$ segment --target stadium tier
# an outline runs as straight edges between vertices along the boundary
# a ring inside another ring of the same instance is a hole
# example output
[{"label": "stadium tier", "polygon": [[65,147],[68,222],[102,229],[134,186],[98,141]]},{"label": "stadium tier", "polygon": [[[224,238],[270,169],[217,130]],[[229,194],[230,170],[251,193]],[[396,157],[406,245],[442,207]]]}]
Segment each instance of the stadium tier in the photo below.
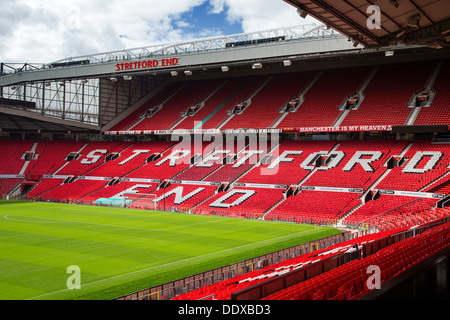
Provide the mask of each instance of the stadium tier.
[{"label": "stadium tier", "polygon": [[220,282],[175,297],[174,300],[187,300],[210,299],[214,298],[220,300],[226,300],[230,299],[232,294],[238,291],[287,273],[332,257],[344,252],[356,245],[361,245],[368,242],[387,237],[405,229],[395,229],[382,232],[372,235],[367,235],[333,245],[325,249],[316,250],[285,261],[270,265],[259,270],[254,271]]},{"label": "stadium tier", "polygon": [[[450,210],[446,208],[450,195],[450,143],[446,134],[442,137],[413,135],[400,130],[382,134],[357,131],[334,134],[303,132],[299,128],[339,128],[366,125],[408,126],[414,130],[423,125],[449,125],[449,61],[431,61],[422,63],[401,63],[279,73],[205,79],[167,81],[148,95],[142,105],[136,105],[116,119],[115,124],[101,139],[70,140],[0,139],[0,149],[4,151],[0,161],[0,195],[19,195],[30,201],[49,201],[98,206],[119,206],[143,210],[157,210],[339,227],[365,235],[317,250],[176,296],[174,299],[230,299],[238,292],[349,252],[366,244],[393,239],[397,241],[374,253],[341,265],[272,294],[259,297],[265,299],[351,300],[360,298],[369,293],[363,283],[368,279],[361,270],[374,263],[385,265],[382,281],[387,281],[448,245]],[[267,140],[254,142],[254,132],[271,137]],[[204,136],[183,130],[212,129]],[[415,229],[432,224],[432,228],[416,236]],[[415,235],[397,240],[406,233]]]},{"label": "stadium tier", "polygon": [[424,106],[420,111],[413,125],[429,125],[433,124],[440,125],[448,125],[450,122],[450,103],[449,105],[450,97],[450,79],[447,77],[450,72],[450,64],[448,60],[443,63],[440,72],[434,84],[433,88],[430,92],[430,94],[434,95],[432,102],[429,106]]},{"label": "stadium tier", "polygon": [[346,70],[341,69],[327,70],[308,77],[301,77],[310,80],[319,77],[312,84],[311,88],[304,93],[304,101],[295,112],[289,112],[278,126],[279,128],[300,127],[330,127],[337,121],[342,111],[338,108],[344,105],[345,100],[356,94],[359,88],[370,73],[370,68],[351,68]]},{"label": "stadium tier", "polygon": [[[187,141],[89,142],[78,142],[69,147],[58,141],[1,141],[6,146],[12,146],[9,162],[16,165],[5,167],[2,176],[2,189],[5,193],[21,184],[26,190],[26,198],[65,202],[95,203],[99,199],[116,198],[135,185],[146,184],[154,186],[144,192],[145,198],[152,197],[145,208],[154,208],[155,203],[161,208],[161,200],[165,200],[166,208],[207,214],[252,216],[266,219],[319,224],[342,223],[354,226],[365,224],[386,229],[388,216],[413,216],[434,206],[438,200],[447,196],[449,156],[448,144],[434,143],[429,140],[380,140],[306,141],[282,140],[262,150],[248,143],[204,142]],[[34,150],[33,156],[26,160],[25,155]],[[408,207],[412,202],[415,214]],[[26,176],[17,174],[26,171]]]},{"label": "stadium tier", "polygon": [[386,65],[344,68],[324,70],[218,79],[183,81],[172,82],[155,92],[150,99],[107,132],[112,133],[132,131],[157,132],[161,130],[232,129],[256,129],[277,128],[282,129],[343,126],[385,125],[389,126],[413,124],[417,125],[446,124],[449,105],[447,75],[449,67],[449,61],[440,62],[431,61],[420,63],[395,63]]},{"label": "stadium tier", "polygon": [[291,196],[277,206],[264,217],[268,220],[277,220],[292,221],[298,223],[324,224],[331,224],[336,221],[356,206],[361,203],[361,194],[352,192],[341,192],[343,193],[324,191],[311,191],[306,189],[296,195]]},{"label": "stadium tier", "polygon": [[409,103],[416,93],[424,88],[428,79],[432,73],[434,64],[425,62],[420,64],[415,63],[407,64],[384,65],[378,69],[364,92],[365,97],[357,110],[351,110],[342,123],[343,126],[359,124],[362,125],[368,124],[373,125],[380,124],[405,125],[412,108],[408,108]]},{"label": "stadium tier", "polygon": [[428,230],[417,236],[398,242],[362,259],[357,259],[317,276],[263,298],[267,300],[356,300],[368,293],[373,289],[366,285],[370,275],[366,272],[370,266],[378,266],[381,270],[381,280],[380,286],[405,271],[437,252],[447,247],[450,242],[450,225],[448,221],[447,223]]}]

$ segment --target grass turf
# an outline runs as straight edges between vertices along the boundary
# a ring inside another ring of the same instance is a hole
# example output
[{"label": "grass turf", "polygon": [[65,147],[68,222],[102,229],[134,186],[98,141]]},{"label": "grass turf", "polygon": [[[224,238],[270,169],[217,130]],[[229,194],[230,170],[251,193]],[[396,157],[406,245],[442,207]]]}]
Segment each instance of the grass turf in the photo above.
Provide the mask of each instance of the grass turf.
[{"label": "grass turf", "polygon": [[[50,299],[54,300],[85,299],[112,299],[136,291],[271,252],[339,233],[340,231],[334,228],[231,218],[113,208],[44,203],[0,201],[0,300]],[[79,266],[81,273],[81,289],[67,289],[67,281],[71,274],[66,272],[70,265]]]}]

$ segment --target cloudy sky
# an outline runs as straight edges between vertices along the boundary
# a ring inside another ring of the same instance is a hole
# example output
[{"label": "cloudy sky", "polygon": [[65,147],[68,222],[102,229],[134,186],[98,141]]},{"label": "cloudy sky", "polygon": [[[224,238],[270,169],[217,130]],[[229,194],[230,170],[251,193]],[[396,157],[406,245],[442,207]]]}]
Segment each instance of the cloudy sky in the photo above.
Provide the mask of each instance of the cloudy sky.
[{"label": "cloudy sky", "polygon": [[11,63],[47,63],[68,57],[146,46],[155,44],[189,40],[207,37],[265,30],[274,28],[294,26],[306,23],[318,22],[311,18],[301,19],[297,14],[295,8],[281,0],[119,0],[0,0],[0,62]]}]

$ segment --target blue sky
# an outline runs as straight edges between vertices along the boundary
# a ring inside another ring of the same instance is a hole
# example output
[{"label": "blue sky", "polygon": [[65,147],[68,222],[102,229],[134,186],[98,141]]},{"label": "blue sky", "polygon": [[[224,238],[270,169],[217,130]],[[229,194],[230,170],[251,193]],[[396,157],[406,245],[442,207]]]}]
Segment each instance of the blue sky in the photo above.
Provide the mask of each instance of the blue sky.
[{"label": "blue sky", "polygon": [[220,35],[227,35],[236,34],[244,32],[241,23],[238,21],[227,21],[226,11],[216,13],[212,11],[211,5],[207,2],[195,7],[188,11],[183,13],[180,18],[180,21],[188,21],[189,25],[185,28],[200,35],[204,32],[206,36],[210,36],[211,31]]},{"label": "blue sky", "polygon": [[313,18],[301,19],[294,8],[282,0],[129,0],[73,0],[69,1],[53,0],[1,0],[0,25],[0,62],[11,63],[48,63],[64,58],[159,44],[184,41],[201,38],[257,31],[317,22]]}]

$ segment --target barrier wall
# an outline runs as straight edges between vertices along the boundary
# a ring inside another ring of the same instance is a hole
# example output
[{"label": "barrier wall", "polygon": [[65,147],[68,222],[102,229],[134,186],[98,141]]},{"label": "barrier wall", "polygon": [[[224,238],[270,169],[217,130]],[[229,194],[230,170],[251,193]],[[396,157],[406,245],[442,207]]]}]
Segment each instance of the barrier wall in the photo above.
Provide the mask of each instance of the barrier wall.
[{"label": "barrier wall", "polygon": [[156,286],[126,295],[119,297],[113,300],[169,300],[180,294],[200,288],[213,283],[223,281],[254,270],[261,269],[269,265],[273,264],[307,253],[320,249],[351,239],[354,236],[349,232],[345,232],[340,234],[321,239],[316,241],[307,243],[268,254],[243,261],[234,264],[211,270],[174,281]]}]

